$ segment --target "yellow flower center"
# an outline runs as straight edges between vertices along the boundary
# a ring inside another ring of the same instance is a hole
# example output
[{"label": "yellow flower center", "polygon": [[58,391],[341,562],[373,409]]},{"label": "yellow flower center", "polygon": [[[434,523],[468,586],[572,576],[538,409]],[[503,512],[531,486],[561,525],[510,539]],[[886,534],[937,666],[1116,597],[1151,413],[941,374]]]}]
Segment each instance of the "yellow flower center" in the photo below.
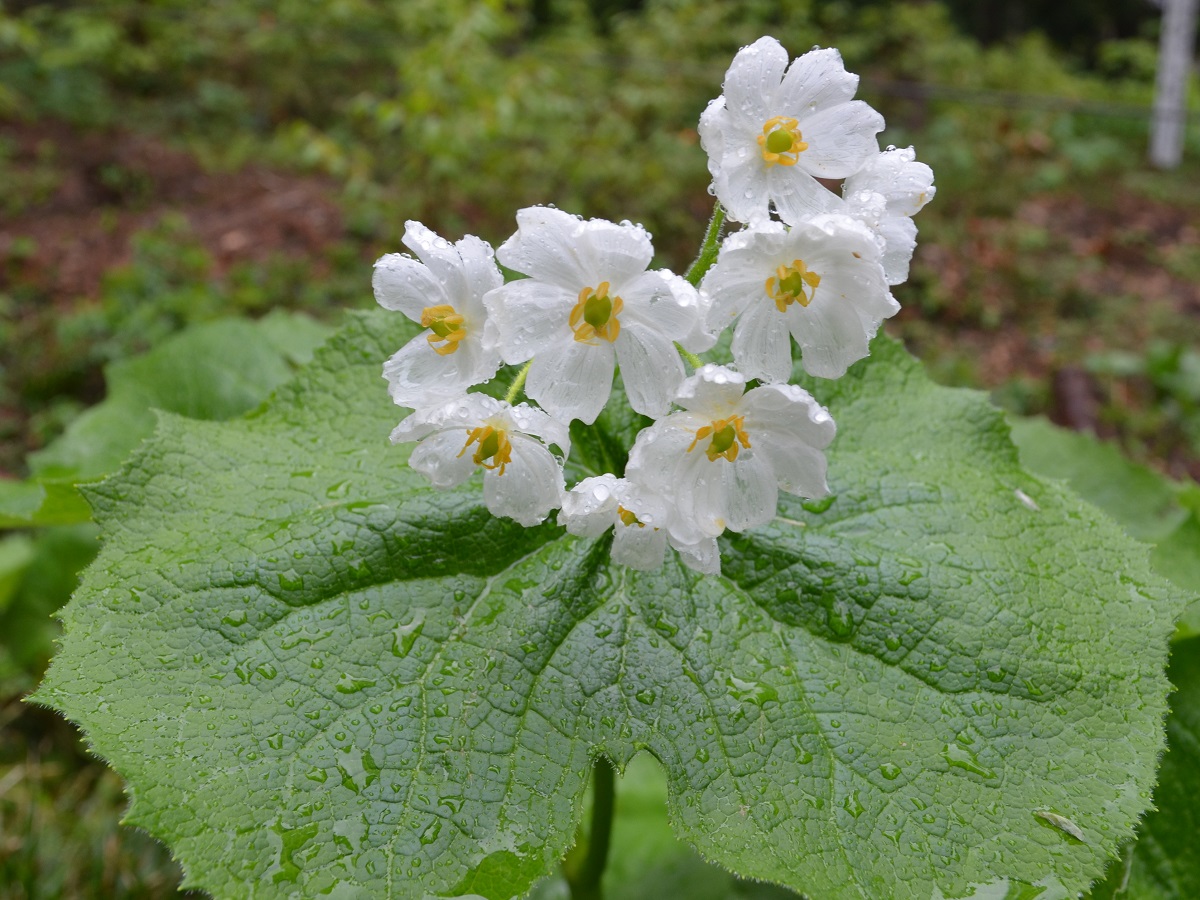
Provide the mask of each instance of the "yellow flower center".
[{"label": "yellow flower center", "polygon": [[744,429],[744,416],[734,416],[726,419],[716,420],[696,431],[695,437],[687,452],[691,452],[700,441],[711,438],[705,453],[709,460],[714,461],[721,456],[731,462],[736,460],[740,447],[751,449],[749,436]]},{"label": "yellow flower center", "polygon": [[639,520],[636,515],[622,506],[618,505],[617,512],[618,516],[624,525],[628,527],[636,525],[640,528],[645,525]]},{"label": "yellow flower center", "polygon": [[482,426],[469,431],[467,440],[457,457],[461,457],[470,447],[473,442],[479,444],[473,456],[473,462],[491,470],[499,469],[498,475],[504,475],[505,466],[511,462],[511,444],[504,429],[498,430],[491,426]]},{"label": "yellow flower center", "polygon": [[763,158],[768,164],[790,166],[796,164],[800,153],[808,148],[808,144],[804,142],[796,119],[782,116],[775,116],[765,122],[761,134],[757,138]]},{"label": "yellow flower center", "polygon": [[772,298],[780,312],[785,312],[791,303],[798,303],[805,308],[812,302],[822,277],[807,268],[803,260],[797,259],[789,266],[779,266],[775,274],[765,281],[765,290],[768,296]]},{"label": "yellow flower center", "polygon": [[438,305],[422,309],[421,325],[432,330],[426,338],[438,355],[448,355],[457,351],[459,342],[467,337],[467,332],[464,326],[465,319],[451,305]]},{"label": "yellow flower center", "polygon": [[577,303],[570,313],[569,324],[574,333],[574,339],[579,342],[594,343],[594,339],[599,337],[612,343],[616,340],[620,330],[620,323],[618,317],[623,308],[623,300],[619,296],[609,297],[610,284],[606,281],[601,283],[595,288],[585,287],[580,291]]}]

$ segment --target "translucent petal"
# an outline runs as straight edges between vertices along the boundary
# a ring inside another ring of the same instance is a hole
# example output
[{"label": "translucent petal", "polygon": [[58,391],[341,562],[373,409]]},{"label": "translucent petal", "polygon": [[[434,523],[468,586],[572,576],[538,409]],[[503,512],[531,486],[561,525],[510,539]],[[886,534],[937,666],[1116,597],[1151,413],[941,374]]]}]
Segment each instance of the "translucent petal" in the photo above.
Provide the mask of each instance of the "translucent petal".
[{"label": "translucent petal", "polygon": [[799,225],[810,217],[831,211],[839,205],[839,197],[812,177],[800,164],[792,167],[773,166],[767,174],[768,189],[775,207],[781,219],[791,225]]},{"label": "translucent petal", "polygon": [[849,101],[853,98],[859,82],[858,76],[847,72],[844,67],[840,53],[835,49],[826,48],[808,51],[792,62],[775,97],[775,109],[778,114],[785,114],[799,119],[825,108]]},{"label": "translucent petal", "polygon": [[901,284],[907,280],[911,261],[917,242],[917,227],[910,217],[904,216],[888,216],[879,221],[878,231],[885,244],[885,249],[882,259],[886,280],[889,285]]},{"label": "translucent petal", "polygon": [[641,226],[628,223],[618,224],[603,220],[594,219],[583,223],[576,236],[574,246],[581,268],[589,277],[580,287],[595,287],[601,282],[608,282],[614,293],[623,295],[629,283],[638,279],[646,270],[653,256],[653,249],[649,233]]},{"label": "translucent petal", "polygon": [[879,152],[876,136],[885,126],[881,115],[863,101],[852,101],[818,111],[800,122],[800,127],[808,147],[801,155],[796,168],[802,168],[814,176],[825,178],[844,178],[858,171],[869,157]]},{"label": "translucent petal", "polygon": [[804,370],[814,376],[825,378],[840,378],[852,363],[867,356],[869,352],[869,336],[855,307],[845,295],[837,296],[828,291],[803,310],[797,305],[790,306],[787,314],[792,335],[801,349],[801,360]]},{"label": "translucent petal", "polygon": [[523,279],[511,282],[489,292],[484,299],[499,351],[507,365],[519,364],[549,349],[575,340],[568,323],[570,313],[577,301],[577,296],[559,287],[532,279]]},{"label": "translucent petal", "polygon": [[725,151],[726,131],[731,126],[723,95],[710,102],[700,117],[698,129],[701,145],[708,157],[707,163],[710,173],[715,177],[720,169]]},{"label": "translucent petal", "polygon": [[643,273],[624,287],[620,293],[624,303],[624,310],[620,317],[623,326],[627,323],[640,323],[674,341],[680,340],[690,333],[700,315],[700,302],[698,292],[685,280],[667,270]]},{"label": "translucent petal", "polygon": [[409,456],[409,466],[426,476],[436,488],[445,489],[457,486],[468,479],[476,468],[472,452],[463,452],[470,432],[466,429],[453,428],[436,432],[422,440]]},{"label": "translucent petal", "polygon": [[856,191],[867,190],[879,193],[885,197],[889,214],[893,216],[913,216],[937,193],[933,183],[933,173],[929,165],[916,161],[914,148],[909,147],[884,151],[868,159],[861,169],[847,178],[844,189],[846,196]]},{"label": "translucent petal", "polygon": [[493,249],[488,243],[472,235],[468,235],[455,244],[461,259],[462,270],[468,287],[468,298],[463,305],[473,316],[477,316],[482,320],[484,313],[483,298],[488,291],[503,285],[503,277],[495,261]]},{"label": "translucent petal", "polygon": [[627,525],[618,520],[614,528],[614,539],[612,549],[612,559],[617,564],[644,571],[654,571],[660,568],[664,561],[667,544],[667,532],[653,527],[635,524]]},{"label": "translucent petal", "polygon": [[566,420],[577,418],[587,424],[593,423],[609,397],[615,368],[615,359],[612,345],[600,339],[594,345],[576,341],[571,337],[537,354],[529,371],[525,392],[554,416]]},{"label": "translucent petal", "polygon": [[615,346],[627,397],[631,407],[637,412],[656,418],[666,415],[673,399],[685,376],[685,371],[678,352],[671,340],[634,321],[622,329]]},{"label": "translucent petal", "polygon": [[404,245],[414,252],[431,272],[434,278],[442,284],[444,293],[452,304],[459,305],[471,294],[463,270],[461,257],[455,245],[419,222],[408,220],[403,240]]},{"label": "translucent petal", "polygon": [[501,476],[498,469],[484,471],[484,502],[493,515],[509,517],[526,526],[536,525],[543,521],[550,511],[558,507],[565,486],[560,465],[541,444],[522,435],[510,433],[511,461]]},{"label": "translucent petal", "polygon": [[596,539],[616,523],[619,503],[616,487],[618,478],[610,472],[602,475],[585,479],[563,494],[558,520],[571,534]]},{"label": "translucent petal", "polygon": [[770,37],[764,37],[741,49],[735,56],[725,75],[724,90],[727,105],[737,117],[761,124],[777,113],[773,109],[775,96],[780,86],[788,61],[787,52],[778,41]]},{"label": "translucent petal", "polygon": [[676,397],[676,402],[685,409],[712,418],[722,418],[735,412],[740,403],[744,390],[746,378],[735,370],[713,364],[706,364],[684,380]]},{"label": "translucent petal", "polygon": [[[479,367],[481,348],[471,348],[465,340],[455,353],[445,356],[437,354],[423,334],[413,339],[385,362],[382,374],[388,382],[390,395],[396,404],[413,408],[433,405],[465,392],[467,388],[494,374],[498,366],[493,364],[490,372],[483,374],[487,366]],[[498,364],[499,359],[493,354],[486,354]]]},{"label": "translucent petal", "polygon": [[507,418],[518,431],[535,436],[548,445],[557,445],[564,455],[569,454],[570,450],[569,430],[567,425],[543,411],[523,403],[507,409]]},{"label": "translucent petal", "polygon": [[791,338],[787,328],[788,321],[784,314],[780,313],[774,303],[760,288],[761,299],[746,309],[737,322],[731,348],[735,360],[741,373],[748,377],[773,382],[787,381],[792,375]]},{"label": "translucent petal", "polygon": [[384,308],[402,312],[411,319],[419,322],[426,307],[453,303],[453,299],[446,293],[442,284],[428,268],[420,262],[405,255],[397,254],[387,254],[376,261],[373,272],[372,284],[376,300]]},{"label": "translucent petal", "polygon": [[584,223],[581,218],[553,208],[538,206],[520,209],[517,214],[518,231],[496,250],[498,260],[507,267],[536,279],[562,288],[572,295],[577,295],[581,288],[587,285],[592,273],[581,261],[576,251],[576,241]]},{"label": "translucent petal", "polygon": [[693,542],[686,543],[678,541],[672,533],[669,537],[670,544],[675,548],[684,564],[689,568],[703,574],[720,575],[720,557],[718,545],[715,538],[701,538]]},{"label": "translucent petal", "polygon": [[[740,532],[767,522],[776,514],[778,491],[774,473],[766,458],[751,451],[742,451],[733,463],[721,458],[712,464],[720,470],[725,525],[731,530]],[[757,436],[751,432],[750,438],[752,445]]]}]

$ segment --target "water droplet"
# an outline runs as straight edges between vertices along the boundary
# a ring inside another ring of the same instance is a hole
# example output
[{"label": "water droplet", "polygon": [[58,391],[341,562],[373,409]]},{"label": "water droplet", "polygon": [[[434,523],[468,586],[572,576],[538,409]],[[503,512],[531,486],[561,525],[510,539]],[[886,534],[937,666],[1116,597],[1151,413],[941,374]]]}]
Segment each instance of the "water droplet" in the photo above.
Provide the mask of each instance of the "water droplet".
[{"label": "water droplet", "polygon": [[884,643],[886,648],[890,651],[897,651],[902,645],[901,637],[893,632],[889,632],[885,638]]},{"label": "water droplet", "polygon": [[701,763],[705,763],[709,761],[710,757],[709,751],[705,747],[700,747],[696,750],[695,759]]},{"label": "water droplet", "polygon": [[995,772],[980,764],[975,753],[956,743],[946,745],[942,753],[943,757],[951,767],[958,768],[989,779],[997,777]]},{"label": "water droplet", "polygon": [[323,768],[315,767],[305,775],[308,779],[318,783],[325,783],[328,778],[328,772]]},{"label": "water droplet", "polygon": [[343,694],[353,694],[375,685],[376,681],[368,679],[356,678],[344,672],[335,686],[335,690]]},{"label": "water droplet", "polygon": [[639,691],[635,694],[636,699],[640,702],[648,705],[654,703],[656,696],[656,692],[650,688],[646,688]]},{"label": "water droplet", "polygon": [[246,623],[247,619],[247,614],[245,610],[234,610],[222,618],[222,623],[233,627],[237,627]]},{"label": "water droplet", "polygon": [[286,591],[295,591],[303,589],[304,583],[303,577],[293,569],[290,569],[285,572],[278,574],[278,580],[280,588]]},{"label": "water droplet", "polygon": [[902,774],[902,769],[897,765],[888,761],[880,766],[880,772],[885,779],[890,780],[894,780]]},{"label": "water droplet", "polygon": [[265,662],[258,665],[255,670],[257,672],[266,679],[270,680],[276,678],[278,673],[276,666],[269,662]]},{"label": "water droplet", "polygon": [[814,514],[821,514],[830,509],[837,497],[833,495],[829,495],[823,498],[802,501],[801,505],[803,509]]},{"label": "water droplet", "polygon": [[277,733],[268,738],[268,745],[273,749],[278,750],[282,749],[283,743],[283,736],[281,733]]},{"label": "water droplet", "polygon": [[732,694],[737,700],[750,703],[761,708],[767,703],[773,701],[778,701],[778,694],[772,686],[755,681],[743,680],[732,675],[726,677],[726,684]]},{"label": "water droplet", "polygon": [[827,624],[835,639],[846,640],[853,636],[856,627],[850,605],[843,600],[837,600],[826,612]]},{"label": "water droplet", "polygon": [[426,845],[432,844],[436,840],[440,833],[442,826],[442,819],[434,819],[421,834],[419,838],[421,844]]},{"label": "water droplet", "polygon": [[393,639],[392,652],[394,656],[404,658],[410,653],[424,626],[424,613],[421,609],[415,613],[412,621],[406,624],[396,626],[393,632]]},{"label": "water droplet", "polygon": [[842,806],[853,818],[858,818],[865,810],[859,799],[859,792],[856,790],[848,794],[844,800]]},{"label": "water droplet", "polygon": [[986,675],[989,681],[993,683],[998,683],[1004,680],[1007,674],[1004,669],[997,665],[993,665],[986,670]]}]

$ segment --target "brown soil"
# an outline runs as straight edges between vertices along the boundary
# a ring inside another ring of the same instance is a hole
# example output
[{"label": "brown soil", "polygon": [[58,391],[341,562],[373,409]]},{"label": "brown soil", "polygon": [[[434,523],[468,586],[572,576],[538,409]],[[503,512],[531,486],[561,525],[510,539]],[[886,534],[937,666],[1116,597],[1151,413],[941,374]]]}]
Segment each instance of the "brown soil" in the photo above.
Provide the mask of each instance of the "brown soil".
[{"label": "brown soil", "polygon": [[18,174],[50,171],[56,186],[45,201],[8,215],[0,207],[0,260],[11,260],[0,272],[0,291],[17,281],[50,295],[56,303],[97,294],[104,271],[129,260],[131,235],[154,224],[167,212],[184,215],[194,238],[210,252],[219,274],[235,263],[284,256],[319,257],[322,250],[345,235],[342,218],[334,198],[336,185],[316,178],[282,174],[256,165],[233,173],[206,173],[195,158],[150,137],[125,133],[79,133],[59,124],[0,124],[0,138],[14,148],[12,163]]}]

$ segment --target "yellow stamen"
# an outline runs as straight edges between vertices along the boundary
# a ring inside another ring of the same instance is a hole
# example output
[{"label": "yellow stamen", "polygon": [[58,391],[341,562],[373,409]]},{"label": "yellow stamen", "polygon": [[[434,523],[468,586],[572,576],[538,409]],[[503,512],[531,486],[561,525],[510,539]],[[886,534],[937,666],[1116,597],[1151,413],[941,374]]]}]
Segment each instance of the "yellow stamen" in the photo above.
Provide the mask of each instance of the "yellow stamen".
[{"label": "yellow stamen", "polygon": [[734,416],[726,419],[716,420],[696,431],[695,437],[687,452],[691,452],[701,440],[712,437],[705,454],[711,462],[721,456],[731,462],[736,460],[740,447],[751,449],[749,436],[744,429],[744,416]]},{"label": "yellow stamen", "polygon": [[[426,338],[438,355],[449,355],[456,351],[460,342],[468,336],[464,325],[465,319],[450,305],[438,305],[422,309],[421,325],[432,330]],[[443,346],[437,346],[443,342]]]},{"label": "yellow stamen", "polygon": [[821,281],[821,276],[807,268],[803,260],[797,259],[789,266],[779,266],[775,274],[765,281],[765,290],[768,296],[772,298],[780,312],[786,312],[789,305],[795,302],[806,308],[815,297],[815,292]]},{"label": "yellow stamen", "polygon": [[628,527],[636,525],[640,528],[645,525],[639,520],[636,515],[622,506],[618,505],[617,512],[618,516],[624,525]]},{"label": "yellow stamen", "polygon": [[757,137],[763,158],[769,165],[777,165],[791,166],[796,164],[800,153],[809,148],[804,141],[796,119],[782,116],[774,116],[763,125],[762,134]]},{"label": "yellow stamen", "polygon": [[490,426],[482,426],[469,431],[467,440],[457,457],[465,454],[472,443],[479,443],[473,457],[473,462],[490,470],[499,469],[498,474],[503,475],[507,464],[511,462],[511,444],[504,429],[498,430]]},{"label": "yellow stamen", "polygon": [[600,283],[596,288],[584,287],[579,294],[577,303],[570,313],[569,324],[574,333],[574,339],[579,342],[594,343],[597,336],[611,343],[615,341],[620,331],[619,315],[623,309],[623,300],[620,296],[609,297],[610,284],[606,281]]}]

